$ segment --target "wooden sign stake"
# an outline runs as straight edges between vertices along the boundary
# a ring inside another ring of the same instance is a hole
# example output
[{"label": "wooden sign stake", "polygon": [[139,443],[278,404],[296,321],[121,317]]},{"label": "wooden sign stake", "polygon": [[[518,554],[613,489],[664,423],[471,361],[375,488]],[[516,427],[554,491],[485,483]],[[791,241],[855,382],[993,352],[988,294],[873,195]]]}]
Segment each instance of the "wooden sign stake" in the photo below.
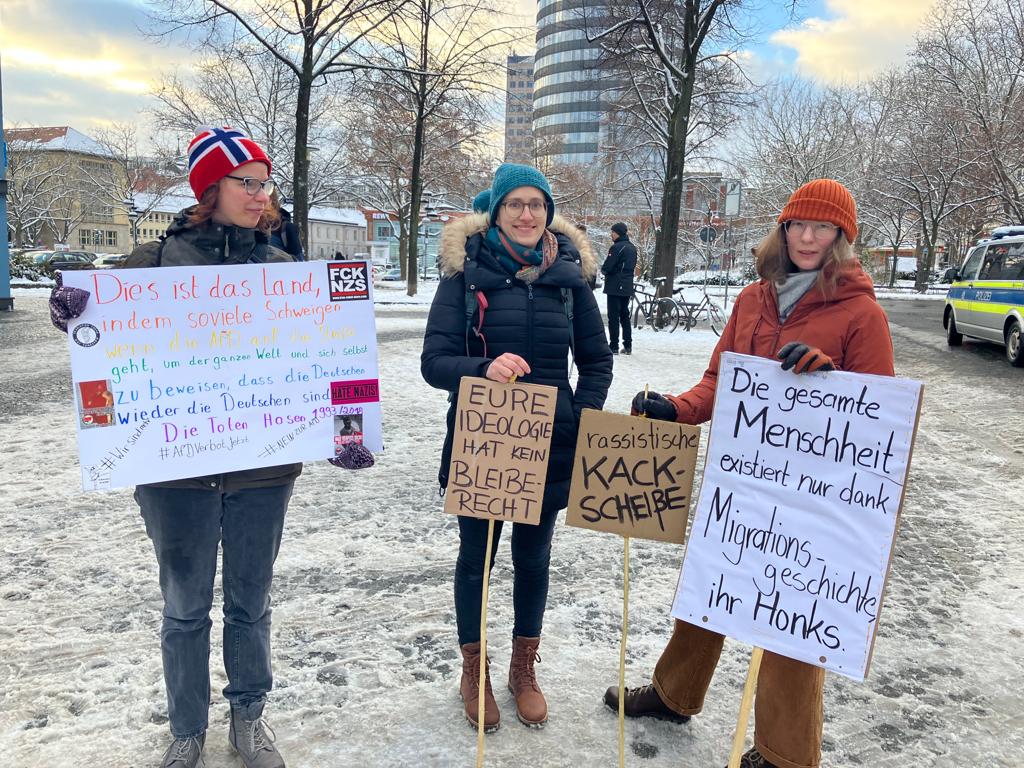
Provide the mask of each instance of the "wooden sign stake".
[{"label": "wooden sign stake", "polygon": [[476,768],[482,768],[484,761],[485,711],[485,693],[487,666],[487,608],[489,585],[489,576],[494,529],[494,519],[488,521],[488,531],[485,554],[481,603],[480,636],[480,663],[478,693],[478,735]]},{"label": "wooden sign stake", "polygon": [[628,633],[629,574],[630,570],[630,539],[627,535],[624,539],[624,572],[623,576],[624,586],[622,630],[620,648],[620,660],[618,696],[619,744],[619,762],[620,768],[624,768],[625,762],[624,713],[625,678],[625,661]]},{"label": "wooden sign stake", "polygon": [[739,768],[745,742],[745,737],[752,703],[757,684],[758,673],[762,658],[763,648],[755,647],[752,653],[740,707],[736,730],[734,736],[731,754],[727,768]]},{"label": "wooden sign stake", "polygon": [[[620,661],[618,695],[619,755],[619,768],[625,768],[624,704],[625,688],[625,660],[628,635],[629,574],[630,570],[630,537],[624,536],[623,608],[622,631],[620,645]],[[649,390],[649,385],[645,383],[644,395],[646,400]],[[646,414],[641,415],[646,419]]]}]

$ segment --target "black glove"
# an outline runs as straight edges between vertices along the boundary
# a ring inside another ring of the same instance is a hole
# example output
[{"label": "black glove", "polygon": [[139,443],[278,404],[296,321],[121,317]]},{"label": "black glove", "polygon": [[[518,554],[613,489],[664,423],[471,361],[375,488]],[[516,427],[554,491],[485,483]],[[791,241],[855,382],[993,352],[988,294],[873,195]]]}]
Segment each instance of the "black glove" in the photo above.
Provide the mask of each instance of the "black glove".
[{"label": "black glove", "polygon": [[782,360],[782,370],[793,369],[795,373],[800,373],[820,371],[834,371],[833,361],[822,350],[794,340],[783,346],[777,354],[777,358]]},{"label": "black glove", "polygon": [[646,393],[639,391],[632,401],[632,410],[638,414],[645,415],[649,418],[668,421],[677,421],[678,413],[673,403],[656,392],[650,391]]}]

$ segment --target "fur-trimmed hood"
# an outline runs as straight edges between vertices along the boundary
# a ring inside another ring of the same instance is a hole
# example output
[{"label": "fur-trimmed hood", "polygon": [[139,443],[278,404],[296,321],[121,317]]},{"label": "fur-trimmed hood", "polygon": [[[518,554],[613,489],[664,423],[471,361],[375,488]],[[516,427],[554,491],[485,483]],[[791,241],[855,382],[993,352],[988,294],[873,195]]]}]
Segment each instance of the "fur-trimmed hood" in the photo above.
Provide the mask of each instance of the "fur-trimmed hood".
[{"label": "fur-trimmed hood", "polygon": [[[489,227],[489,215],[485,213],[464,216],[446,225],[441,233],[440,268],[442,276],[450,276],[463,272],[466,255],[466,244],[470,237],[477,234],[484,235]],[[556,214],[548,228],[552,232],[563,235],[569,239],[580,254],[583,279],[590,282],[596,274],[598,266],[595,254],[586,235],[570,222]]]}]

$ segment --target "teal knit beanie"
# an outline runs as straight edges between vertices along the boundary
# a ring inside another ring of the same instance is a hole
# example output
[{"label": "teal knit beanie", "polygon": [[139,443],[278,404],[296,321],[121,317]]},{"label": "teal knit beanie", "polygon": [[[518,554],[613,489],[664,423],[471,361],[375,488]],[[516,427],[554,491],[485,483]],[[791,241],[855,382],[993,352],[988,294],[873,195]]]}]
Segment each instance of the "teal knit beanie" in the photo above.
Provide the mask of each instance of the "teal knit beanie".
[{"label": "teal knit beanie", "polygon": [[491,189],[487,188],[478,193],[474,198],[472,202],[472,210],[476,213],[485,213],[489,211],[490,204]]},{"label": "teal knit beanie", "polygon": [[491,225],[496,222],[497,210],[503,199],[510,191],[522,186],[530,186],[536,188],[542,192],[547,204],[547,211],[546,226],[551,224],[555,211],[555,206],[548,181],[540,171],[528,165],[505,163],[500,165],[495,174],[490,191],[489,213]]}]

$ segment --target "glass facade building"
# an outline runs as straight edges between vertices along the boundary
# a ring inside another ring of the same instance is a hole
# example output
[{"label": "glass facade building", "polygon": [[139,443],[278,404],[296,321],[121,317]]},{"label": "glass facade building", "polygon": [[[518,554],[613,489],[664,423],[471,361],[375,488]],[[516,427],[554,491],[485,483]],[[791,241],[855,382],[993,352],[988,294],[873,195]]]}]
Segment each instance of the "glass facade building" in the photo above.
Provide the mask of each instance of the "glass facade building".
[{"label": "glass facade building", "polygon": [[587,164],[593,162],[601,146],[602,122],[605,112],[602,96],[602,73],[599,65],[600,51],[597,45],[588,42],[585,15],[591,19],[590,24],[592,32],[604,17],[600,5],[592,0],[538,0],[536,50],[534,58],[533,133],[537,155],[559,164]]}]

